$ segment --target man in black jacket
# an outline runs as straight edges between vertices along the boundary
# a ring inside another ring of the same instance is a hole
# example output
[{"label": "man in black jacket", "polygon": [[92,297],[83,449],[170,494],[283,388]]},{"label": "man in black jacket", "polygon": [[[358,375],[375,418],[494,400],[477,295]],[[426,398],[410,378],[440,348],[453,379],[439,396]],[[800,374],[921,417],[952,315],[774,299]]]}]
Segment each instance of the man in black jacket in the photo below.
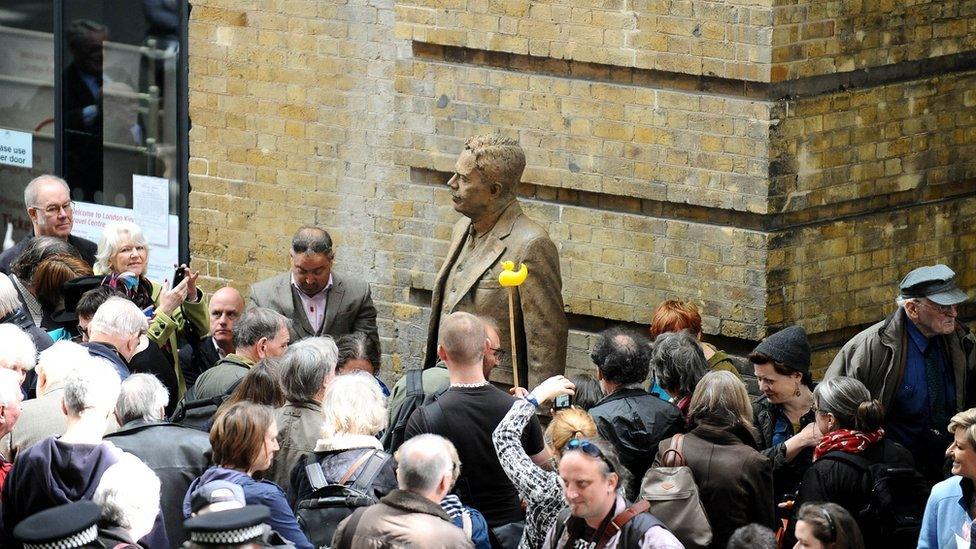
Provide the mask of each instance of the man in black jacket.
[{"label": "man in black jacket", "polygon": [[[0,254],[0,271],[8,275],[11,264],[20,256],[28,242],[36,236],[51,236],[65,241],[77,250],[81,257],[90,265],[94,265],[97,248],[97,244],[86,239],[70,235],[73,228],[73,204],[70,194],[70,190],[65,180],[53,175],[40,175],[26,186],[24,197],[26,209],[32,225],[32,232],[9,249]],[[29,279],[21,282],[29,283]]]},{"label": "man in black jacket", "polygon": [[208,434],[198,430],[163,421],[165,407],[168,400],[168,391],[154,376],[147,374],[133,374],[122,383],[121,391],[115,410],[115,417],[121,426],[119,430],[104,438],[119,448],[136,456],[158,475],[162,483],[161,498],[161,509],[167,533],[172,546],[179,546],[186,538],[182,526],[183,520],[182,505],[185,494],[192,480],[201,475],[209,465],[211,452]]},{"label": "man in black jacket", "polygon": [[626,487],[628,499],[635,499],[644,475],[654,459],[659,442],[681,431],[683,424],[682,414],[677,407],[647,392],[641,385],[649,375],[651,343],[645,336],[618,328],[612,328],[602,332],[591,354],[591,359],[597,367],[597,378],[606,396],[588,411],[595,421],[600,437],[611,443],[619,454],[623,465],[630,472],[630,481]]},{"label": "man in black jacket", "polygon": [[210,334],[181,347],[179,360],[188,388],[192,386],[201,374],[215,365],[224,357],[235,352],[233,336],[233,328],[245,308],[244,300],[238,290],[229,286],[218,289],[211,297],[208,306],[210,321]]}]

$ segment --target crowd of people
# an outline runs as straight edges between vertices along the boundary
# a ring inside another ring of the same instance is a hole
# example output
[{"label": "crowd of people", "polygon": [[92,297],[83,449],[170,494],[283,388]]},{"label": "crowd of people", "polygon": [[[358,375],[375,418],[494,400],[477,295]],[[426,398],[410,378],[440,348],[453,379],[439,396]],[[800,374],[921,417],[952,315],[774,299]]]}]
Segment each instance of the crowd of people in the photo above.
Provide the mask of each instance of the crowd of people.
[{"label": "crowd of people", "polygon": [[[655,309],[649,331],[612,327],[592,337],[590,373],[551,376],[531,388],[502,388],[490,380],[505,351],[495,319],[458,310],[438,321],[435,365],[408,371],[390,388],[377,376],[382,356],[369,284],[332,271],[335,255],[330,235],[319,227],[302,227],[292,239],[290,271],[253,285],[247,302],[235,288],[223,287],[208,295],[197,285],[199,273],[181,265],[171,281],[147,279],[149,247],[138,225],[122,222],[108,225],[99,245],[71,236],[72,204],[66,182],[44,175],[29,184],[24,198],[34,233],[0,256],[0,531],[3,547],[362,547],[593,548],[759,548],[968,547],[976,541],[971,528],[976,506],[976,339],[957,319],[957,306],[968,300],[946,265],[916,267],[893,289],[894,311],[844,344],[820,382],[811,375],[811,346],[801,326],[776,330],[741,360],[704,341],[699,310],[691,301],[667,300]],[[754,374],[759,389],[750,395],[745,381]]]}]

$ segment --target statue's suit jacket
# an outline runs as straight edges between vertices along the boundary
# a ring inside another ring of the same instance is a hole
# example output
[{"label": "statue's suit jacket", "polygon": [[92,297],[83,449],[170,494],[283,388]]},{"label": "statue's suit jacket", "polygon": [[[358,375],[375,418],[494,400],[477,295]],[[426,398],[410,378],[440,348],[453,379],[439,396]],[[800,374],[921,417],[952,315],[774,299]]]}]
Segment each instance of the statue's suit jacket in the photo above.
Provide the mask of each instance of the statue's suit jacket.
[{"label": "statue's suit jacket", "polygon": [[448,254],[435,280],[424,367],[430,367],[437,363],[437,338],[442,312],[464,311],[493,318],[499,327],[501,346],[508,353],[491,377],[496,381],[512,383],[508,290],[500,285],[498,280],[502,261],[514,261],[517,270],[521,262],[528,267],[528,278],[515,292],[515,339],[518,352],[521,385],[531,388],[551,376],[564,373],[567,348],[567,322],[563,306],[560,269],[557,249],[544,228],[526,216],[516,199],[502,214],[487,235],[489,252],[483,256],[466,258],[469,266],[458,281],[456,294],[450,298],[450,289],[445,288],[451,268],[469,237],[470,219],[465,216],[455,225]]},{"label": "statue's suit jacket", "polygon": [[278,312],[292,320],[291,335],[291,342],[318,335],[329,335],[335,338],[342,335],[355,332],[363,332],[379,346],[376,318],[376,311],[371,298],[370,285],[366,282],[332,272],[333,285],[329,292],[325,316],[320,334],[314,331],[300,305],[297,309],[291,283],[291,272],[286,272],[251,285],[248,305],[265,307]]}]

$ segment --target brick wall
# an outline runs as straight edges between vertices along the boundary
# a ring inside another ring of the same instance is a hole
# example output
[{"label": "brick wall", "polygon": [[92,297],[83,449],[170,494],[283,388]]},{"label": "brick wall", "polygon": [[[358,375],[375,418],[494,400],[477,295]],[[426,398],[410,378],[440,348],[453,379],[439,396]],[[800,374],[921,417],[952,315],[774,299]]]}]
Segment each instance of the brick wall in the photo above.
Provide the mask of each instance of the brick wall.
[{"label": "brick wall", "polygon": [[194,266],[203,269],[208,290],[227,283],[240,288],[287,268],[287,245],[294,228],[309,222],[329,227],[337,243],[337,269],[370,280],[378,310],[386,376],[393,376],[422,353],[434,275],[442,262],[456,215],[443,185],[466,136],[494,130],[518,138],[529,157],[522,192],[528,214],[547,227],[560,250],[570,333],[569,371],[587,370],[591,333],[615,322],[646,324],[658,301],[673,296],[696,300],[703,309],[705,336],[740,351],[779,326],[800,322],[813,333],[819,367],[856,327],[880,318],[890,309],[892,287],[911,266],[942,260],[959,267],[966,287],[976,288],[974,236],[974,76],[972,70],[884,72],[883,82],[864,74],[845,92],[834,71],[915,60],[972,49],[957,27],[972,24],[972,2],[916,3],[885,19],[876,14],[896,9],[883,3],[810,3],[650,1],[532,2],[481,0],[350,0],[340,3],[258,0],[202,0],[194,3],[190,26],[191,186],[190,237]]}]

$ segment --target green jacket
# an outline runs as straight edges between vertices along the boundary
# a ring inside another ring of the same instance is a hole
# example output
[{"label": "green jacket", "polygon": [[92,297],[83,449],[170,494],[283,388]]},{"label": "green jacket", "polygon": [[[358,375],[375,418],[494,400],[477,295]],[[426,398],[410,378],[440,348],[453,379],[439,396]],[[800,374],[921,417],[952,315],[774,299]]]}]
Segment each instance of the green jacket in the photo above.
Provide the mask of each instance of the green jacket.
[{"label": "green jacket", "polygon": [[152,287],[152,299],[157,311],[150,323],[147,335],[150,339],[171,356],[178,382],[179,391],[178,398],[182,398],[187,389],[182,369],[179,362],[179,347],[178,336],[185,326],[187,320],[193,323],[201,334],[208,334],[210,329],[206,295],[199,291],[199,300],[195,303],[185,302],[170,315],[158,311],[163,286],[150,280]]},{"label": "green jacket", "polygon": [[[422,387],[425,396],[430,395],[443,388],[448,387],[450,383],[448,372],[446,366],[443,361],[438,361],[435,366],[425,369],[422,375]],[[401,406],[406,397],[407,390],[406,385],[406,376],[403,374],[393,387],[388,402],[388,410],[389,424],[392,426],[398,415]]]}]

